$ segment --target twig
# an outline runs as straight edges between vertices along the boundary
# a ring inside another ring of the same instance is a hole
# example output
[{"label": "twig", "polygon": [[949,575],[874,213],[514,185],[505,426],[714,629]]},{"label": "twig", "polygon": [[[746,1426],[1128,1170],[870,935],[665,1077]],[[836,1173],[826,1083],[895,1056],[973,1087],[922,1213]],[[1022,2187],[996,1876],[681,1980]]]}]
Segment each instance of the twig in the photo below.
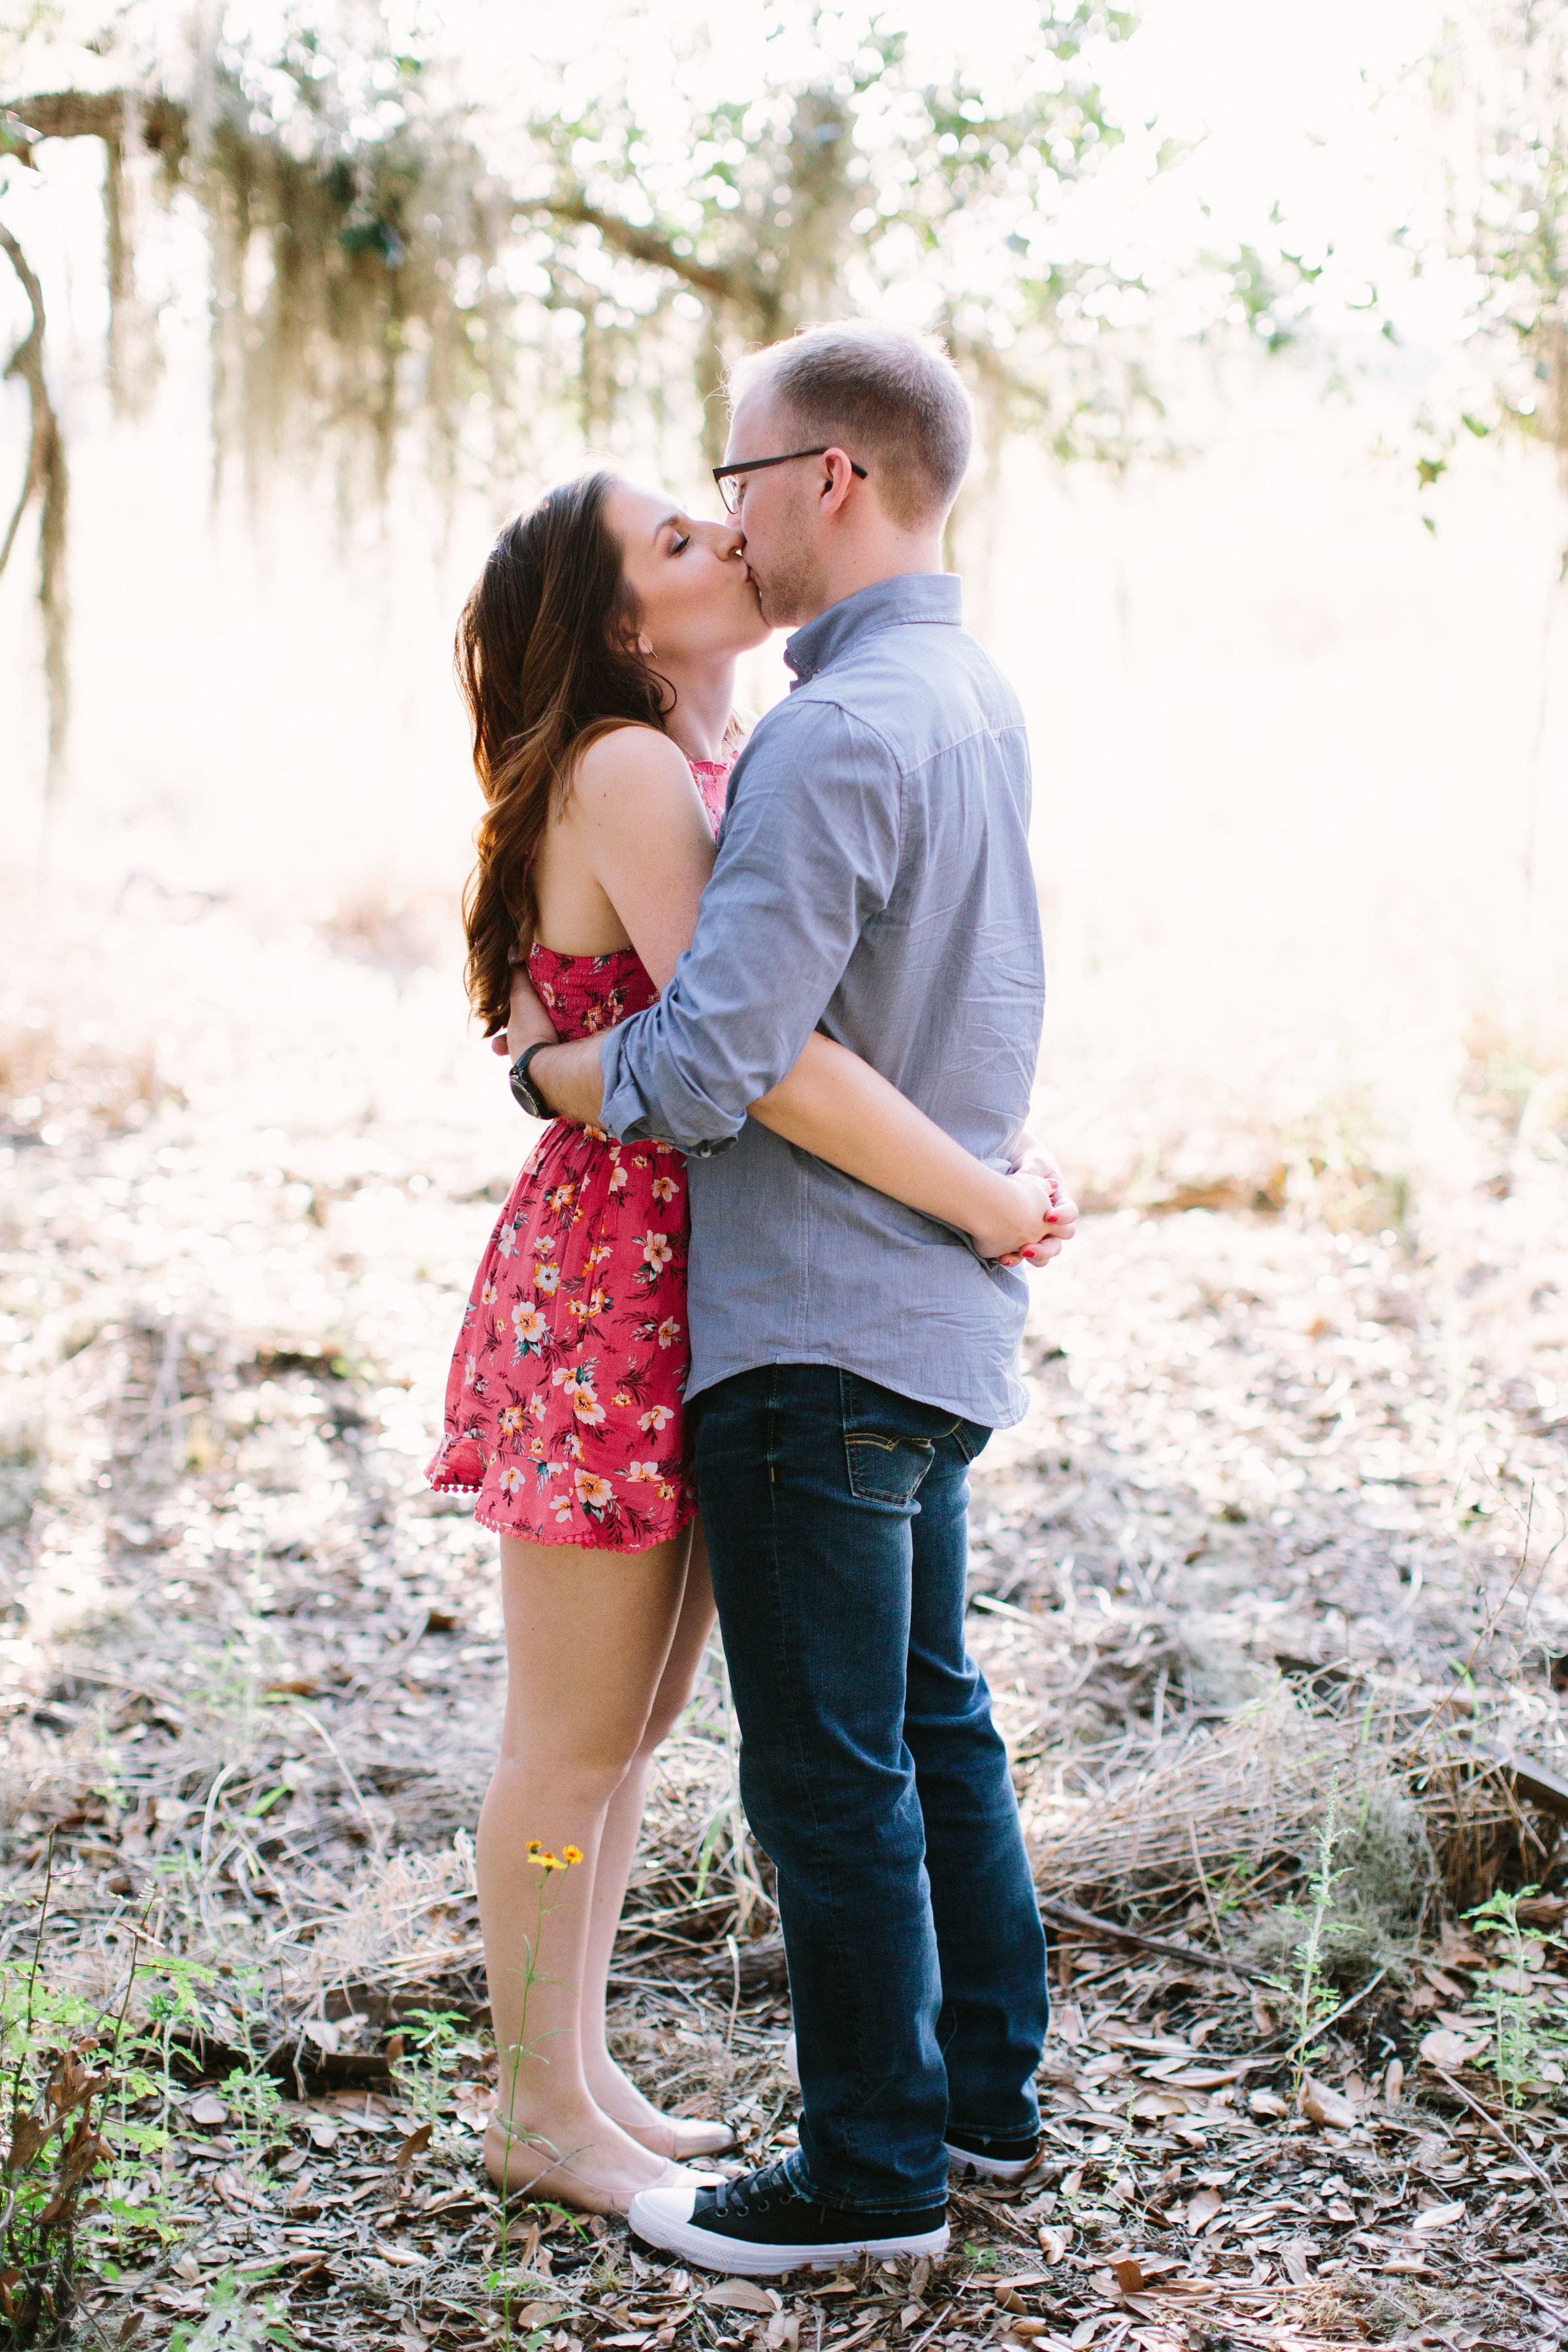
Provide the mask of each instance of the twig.
[{"label": "twig", "polygon": [[1509,2287],[1522,2295],[1534,2305],[1561,2321],[1568,2322],[1568,2310],[1542,2295],[1531,2286],[1484,2254],[1478,2257]]},{"label": "twig", "polygon": [[36,1983],[41,1954],[41,1947],[52,1882],[52,1872],[57,1830],[50,1828],[47,1850],[46,1882],[42,1897],[34,1954],[28,1982],[26,2018],[26,2038],[30,2047],[34,2014],[34,2000]]},{"label": "twig", "polygon": [[788,2085],[759,2133],[756,2144],[759,2149],[765,2148],[786,2107],[791,2102],[794,2093],[793,2085]]},{"label": "twig", "polygon": [[336,1762],[364,1820],[371,1837],[374,1851],[379,1859],[383,1843],[383,1832],[374,1819],[354,1776],[333,1739],[317,1717],[297,1699],[290,1697],[280,1702],[303,1717],[322,1740]]},{"label": "twig", "polygon": [[1489,2111],[1441,2067],[1434,2065],[1433,2071],[1475,2116],[1488,2132],[1530,2171],[1545,2190],[1560,2218],[1568,2222],[1568,2213],[1549,2178],[1516,2141],[1510,2138]]},{"label": "twig", "polygon": [[1359,1990],[1320,2026],[1316,2027],[1292,2045],[1286,2054],[1288,2060],[1293,2057],[1306,2041],[1321,2039],[1342,2019],[1363,2000],[1388,1972],[1386,1966],[1378,1970]]},{"label": "twig", "polygon": [[1200,1854],[1193,1815],[1189,1812],[1186,1821],[1189,1843],[1209,1920],[1215,1936],[1216,1949],[1224,1956],[1225,1941]]},{"label": "twig", "polygon": [[116,2022],[114,2037],[110,2053],[111,2061],[117,2061],[119,2049],[123,2032],[140,1958],[138,1946],[146,1939],[144,1933],[154,1898],[154,1893],[150,1891],[140,1923],[132,1932],[131,1959],[125,1991]]},{"label": "twig", "polygon": [[1093,1938],[1126,1944],[1165,1957],[1227,1973],[1244,1983],[1261,1983],[1267,1980],[1261,1972],[1242,1968],[1229,1958],[1166,1938],[1154,1937],[1122,1927],[1054,1898],[1040,1897],[1038,1906],[1043,1915]]},{"label": "twig", "polygon": [[[945,2323],[948,2318],[958,2307],[960,2298],[955,2296],[924,2332],[908,2348],[908,2352],[921,2352],[922,2348]],[[818,2340],[820,2344],[820,2333],[821,2313],[818,2305],[819,2330]]]},{"label": "twig", "polygon": [[[949,2197],[950,2207],[966,2208],[983,2220],[986,2225],[1008,2230],[1025,2243],[1033,2246],[1037,2243],[1035,2233],[1002,2206],[970,2191],[961,2191],[950,2187]],[[1017,2187],[1038,2186],[1037,2177],[1034,2181],[1014,2185]]]},{"label": "twig", "polygon": [[[876,2314],[849,2335],[836,2340],[832,2352],[852,2352],[852,2348],[860,2345],[879,2327],[886,2325],[886,2312]],[[915,2347],[910,2347],[910,2352],[915,2352]]]},{"label": "twig", "polygon": [[741,1999],[741,1984],[739,1946],[732,1931],[725,1938],[732,1972],[733,1990],[725,2040],[726,2059],[732,2073],[732,2042]]},{"label": "twig", "polygon": [[208,1874],[208,1860],[211,1832],[216,1801],[226,1780],[240,1769],[239,1760],[232,1759],[220,1769],[208,1792],[204,1813],[202,1834],[198,1855],[198,1867],[204,1882]]}]

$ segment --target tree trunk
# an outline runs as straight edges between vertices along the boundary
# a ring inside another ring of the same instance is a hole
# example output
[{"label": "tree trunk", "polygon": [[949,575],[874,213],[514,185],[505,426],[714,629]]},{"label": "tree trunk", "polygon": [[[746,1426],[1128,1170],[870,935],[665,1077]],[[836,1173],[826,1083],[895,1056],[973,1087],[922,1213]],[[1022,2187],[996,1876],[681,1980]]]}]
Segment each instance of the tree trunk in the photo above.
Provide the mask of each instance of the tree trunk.
[{"label": "tree trunk", "polygon": [[26,384],[30,406],[30,436],[26,468],[19,496],[0,550],[0,572],[8,560],[26,509],[36,495],[40,500],[38,599],[43,625],[48,720],[46,801],[52,801],[63,770],[69,718],[68,616],[64,581],[68,489],[68,478],[63,441],[48,392],[44,365],[46,316],[41,287],[15,236],[0,225],[0,244],[21,282],[30,306],[31,325],[5,368],[5,380],[16,379]]}]

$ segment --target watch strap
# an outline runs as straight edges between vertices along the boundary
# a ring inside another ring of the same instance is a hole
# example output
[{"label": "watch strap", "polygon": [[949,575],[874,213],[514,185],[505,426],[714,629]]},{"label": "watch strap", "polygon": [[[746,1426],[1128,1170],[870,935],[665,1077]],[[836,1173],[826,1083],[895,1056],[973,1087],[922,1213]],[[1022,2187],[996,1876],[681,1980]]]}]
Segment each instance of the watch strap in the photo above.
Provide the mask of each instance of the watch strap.
[{"label": "watch strap", "polygon": [[513,1098],[531,1117],[548,1121],[553,1115],[530,1077],[530,1067],[533,1057],[548,1044],[560,1041],[541,1040],[526,1047],[511,1066],[508,1075]]}]

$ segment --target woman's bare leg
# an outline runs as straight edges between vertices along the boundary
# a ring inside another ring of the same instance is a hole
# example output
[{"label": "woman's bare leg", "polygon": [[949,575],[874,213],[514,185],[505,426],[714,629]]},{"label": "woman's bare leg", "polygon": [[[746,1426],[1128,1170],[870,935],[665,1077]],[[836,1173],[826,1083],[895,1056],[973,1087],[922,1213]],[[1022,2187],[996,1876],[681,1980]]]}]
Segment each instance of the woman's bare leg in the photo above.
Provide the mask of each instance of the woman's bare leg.
[{"label": "woman's bare leg", "polygon": [[[688,1547],[685,1537],[635,1554],[501,1539],[502,1591],[508,1654],[508,1689],[500,1752],[480,1814],[477,1844],[479,1907],[500,2073],[498,2119],[486,2137],[486,2162],[493,2177],[516,2189],[595,2210],[623,2209],[632,2193],[663,2176],[666,2165],[601,2113],[584,2077],[580,2015],[595,1882],[608,1810],[642,1742],[681,1612]],[[572,1869],[548,1872],[528,1858],[529,1840],[558,1856],[571,1844],[584,1857]]]},{"label": "woman's bare leg", "polygon": [[607,1980],[629,1873],[637,1845],[654,1750],[678,1724],[689,1697],[715,1612],[700,1522],[696,1523],[679,1621],[643,1739],[608,1809],[599,1851],[584,1963],[580,2025],[584,2071],[589,2090],[601,2109],[660,2155],[689,2158],[727,2146],[731,2135],[710,2126],[663,2116],[636,2087],[608,2053],[605,2018]]}]

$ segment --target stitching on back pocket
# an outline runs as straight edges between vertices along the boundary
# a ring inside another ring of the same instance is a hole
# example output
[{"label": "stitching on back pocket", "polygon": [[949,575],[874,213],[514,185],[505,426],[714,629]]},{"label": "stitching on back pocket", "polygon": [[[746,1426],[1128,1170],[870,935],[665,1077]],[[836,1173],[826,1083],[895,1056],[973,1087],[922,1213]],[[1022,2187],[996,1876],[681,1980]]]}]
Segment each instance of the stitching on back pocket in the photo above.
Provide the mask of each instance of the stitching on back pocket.
[{"label": "stitching on back pocket", "polygon": [[898,1438],[873,1432],[845,1432],[847,1475],[851,1493],[858,1498],[906,1504],[911,1501],[934,1459],[934,1444],[926,1441]]}]

